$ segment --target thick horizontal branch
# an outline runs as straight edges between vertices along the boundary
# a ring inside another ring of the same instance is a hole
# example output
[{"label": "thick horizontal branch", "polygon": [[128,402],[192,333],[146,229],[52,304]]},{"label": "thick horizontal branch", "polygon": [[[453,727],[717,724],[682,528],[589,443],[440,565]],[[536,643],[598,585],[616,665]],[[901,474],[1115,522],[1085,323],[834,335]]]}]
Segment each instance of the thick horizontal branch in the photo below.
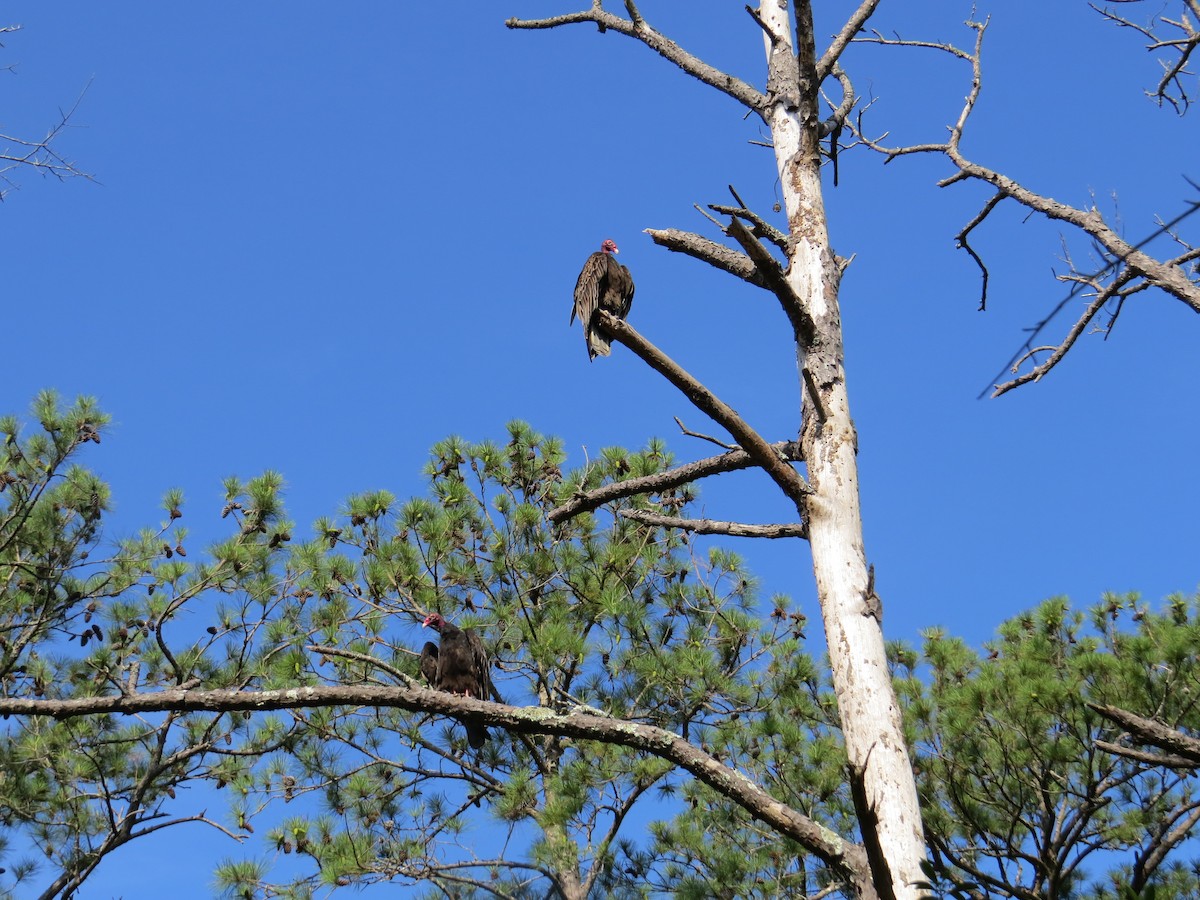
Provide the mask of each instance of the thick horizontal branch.
[{"label": "thick horizontal branch", "polygon": [[[527,20],[511,18],[504,22],[509,29],[545,29],[568,25],[592,22],[602,31],[611,30],[638,40],[688,74],[728,95],[755,113],[762,115],[767,106],[767,98],[749,84],[704,62],[649,26],[638,13],[630,21],[603,10],[599,3],[593,3],[592,9],[543,19]],[[627,2],[627,7],[636,13],[636,8]]]},{"label": "thick horizontal branch", "polygon": [[695,519],[667,516],[640,509],[623,509],[618,511],[619,515],[651,526],[671,528],[699,534],[715,534],[738,537],[779,538],[807,538],[807,527],[802,523],[791,523],[758,525],[706,519]]},{"label": "thick horizontal branch", "polygon": [[1158,748],[1168,753],[1191,761],[1193,766],[1200,765],[1200,739],[1189,736],[1161,722],[1146,718],[1117,707],[1089,703],[1088,706],[1100,715],[1121,727],[1138,741]]},{"label": "thick horizontal branch", "polygon": [[686,254],[714,266],[756,286],[766,288],[767,286],[751,259],[747,256],[723,245],[693,233],[674,229],[645,229],[655,243],[672,251]]},{"label": "thick horizontal branch", "polygon": [[59,720],[102,714],[139,714],[174,711],[218,713],[351,706],[394,708],[459,717],[470,716],[516,733],[553,735],[615,744],[651,754],[675,764],[747,811],[752,817],[796,841],[847,877],[858,879],[865,870],[865,856],[861,848],[782,803],[740,773],[724,765],[674,733],[653,726],[588,714],[558,714],[543,707],[519,707],[482,701],[421,688],[362,686],[318,686],[266,691],[204,690],[177,690],[64,700],[0,699],[0,715],[46,716]]},{"label": "thick horizontal branch", "polygon": [[752,428],[730,407],[627,323],[601,309],[596,311],[595,317],[604,331],[613,338],[627,347],[679,389],[690,402],[729,432],[741,447],[749,453],[757,465],[765,470],[799,509],[811,488],[804,479],[777,450]]},{"label": "thick horizontal branch", "polygon": [[1140,750],[1101,740],[1095,740],[1095,746],[1100,750],[1147,765],[1160,766],[1173,769],[1194,769],[1198,766],[1196,761],[1175,755],[1156,753],[1148,751]]},{"label": "thick horizontal branch", "polygon": [[[750,468],[756,465],[752,455],[739,449],[702,459],[651,475],[611,483],[579,495],[550,511],[547,518],[556,523],[596,509],[607,503],[633,496],[668,491],[713,475]],[[780,442],[769,445],[785,459],[799,460],[801,456],[799,442]]]}]

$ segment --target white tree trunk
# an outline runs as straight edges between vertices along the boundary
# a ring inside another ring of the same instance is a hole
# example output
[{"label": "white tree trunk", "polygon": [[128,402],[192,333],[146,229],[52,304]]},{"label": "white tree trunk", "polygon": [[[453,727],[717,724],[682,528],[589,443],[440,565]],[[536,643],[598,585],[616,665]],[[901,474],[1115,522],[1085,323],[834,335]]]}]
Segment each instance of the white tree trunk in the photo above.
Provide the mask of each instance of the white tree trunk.
[{"label": "white tree trunk", "polygon": [[[882,611],[869,580],[863,541],[856,458],[857,441],[847,399],[838,295],[840,271],[829,241],[821,185],[812,22],[809,0],[797,0],[798,32],[802,47],[794,48],[788,4],[782,0],[760,0],[759,15],[775,39],[765,36],[770,72],[790,75],[768,86],[773,104],[768,114],[791,239],[788,280],[812,321],[812,334],[797,335],[801,352],[802,443],[811,493],[806,504],[813,566],[851,771],[862,774],[856,804],[878,891],[887,897],[876,857],[885,860],[892,891],[897,898],[916,898],[921,894],[911,884],[923,877],[919,865],[925,853],[915,781],[903,737],[900,712],[887,665],[881,625]],[[872,848],[872,830],[879,844]]]}]

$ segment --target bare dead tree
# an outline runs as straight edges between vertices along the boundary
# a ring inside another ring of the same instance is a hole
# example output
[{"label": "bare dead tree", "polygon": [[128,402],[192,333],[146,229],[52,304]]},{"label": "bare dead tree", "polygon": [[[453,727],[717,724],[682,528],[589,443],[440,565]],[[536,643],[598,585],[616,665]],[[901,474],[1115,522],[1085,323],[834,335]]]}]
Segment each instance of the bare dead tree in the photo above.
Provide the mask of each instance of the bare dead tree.
[{"label": "bare dead tree", "polygon": [[[848,758],[855,782],[854,800],[870,876],[852,882],[862,896],[917,897],[924,851],[920,810],[884,648],[881,607],[869,574],[863,542],[856,461],[857,441],[846,388],[838,293],[845,264],[830,246],[822,188],[823,138],[831,137],[830,156],[856,102],[853,87],[838,60],[879,4],[877,0],[863,0],[819,56],[816,46],[810,1],[788,4],[764,0],[746,9],[763,39],[767,63],[765,83],[760,89],[708,64],[650,25],[633,0],[623,2],[627,19],[605,9],[595,0],[588,9],[543,19],[509,19],[509,28],[548,29],[585,23],[639,41],[689,75],[735,99],[768,130],[782,192],[786,228],[772,226],[767,217],[749,208],[732,187],[733,204],[710,204],[708,216],[734,244],[733,248],[678,228],[647,230],[657,244],[700,260],[769,292],[778,302],[797,344],[797,401],[804,474],[726,403],[628,324],[601,313],[598,325],[681,391],[688,401],[731,435],[738,450],[764,471],[795,506],[801,523],[793,529],[809,539]],[[821,114],[825,82],[838,94],[825,117]]]}]

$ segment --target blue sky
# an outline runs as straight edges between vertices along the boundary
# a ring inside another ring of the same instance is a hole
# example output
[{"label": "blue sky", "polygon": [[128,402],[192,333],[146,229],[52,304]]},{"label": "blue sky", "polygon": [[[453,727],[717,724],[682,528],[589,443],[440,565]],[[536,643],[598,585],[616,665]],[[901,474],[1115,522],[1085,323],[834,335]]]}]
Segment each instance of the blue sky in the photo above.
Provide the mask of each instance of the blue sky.
[{"label": "blue sky", "polygon": [[[182,486],[194,542],[216,532],[223,476],[283,472],[293,515],[303,528],[353,492],[384,487],[403,497],[423,491],[420,469],[430,444],[449,434],[498,439],[512,417],[563,437],[576,465],[601,447],[665,437],[681,460],[710,454],[710,445],[677,435],[673,415],[700,432],[712,429],[623,348],[589,365],[578,328],[567,328],[575,274],[604,237],[614,237],[639,286],[630,321],[775,441],[798,430],[795,362],[781,315],[771,297],[652,244],[643,228],[680,227],[719,237],[691,204],[728,201],[727,183],[764,213],[775,199],[774,170],[759,127],[730,100],[681,75],[641,45],[587,26],[540,33],[506,31],[502,20],[573,10],[561,0],[511,0],[441,11],[443,4],[6,4],[5,21],[25,26],[5,39],[1,132],[38,135],[89,86],[61,148],[98,181],[59,184],[25,174],[3,204],[5,276],[3,413],[23,411],[39,388],[96,395],[116,420],[110,436],[86,458],[115,488],[110,538],[159,522],[162,491]],[[991,265],[990,311],[977,313],[978,272],[952,239],[988,195],[974,186],[934,187],[950,170],[933,157],[892,162],[859,150],[842,154],[839,188],[827,184],[831,237],[840,255],[857,254],[841,289],[851,403],[858,430],[867,548],[884,602],[886,636],[914,641],[932,624],[981,643],[1002,619],[1055,594],[1088,605],[1104,591],[1140,591],[1152,602],[1200,583],[1195,526],[1200,322],[1178,302],[1148,291],[1128,306],[1112,338],[1087,337],[1046,381],[997,400],[976,399],[1037,320],[1063,296],[1060,229],[1004,206],[975,241]],[[1134,35],[1105,24],[1084,3],[996,2],[985,48],[985,88],[964,147],[973,157],[1065,202],[1119,212],[1122,233],[1137,239],[1182,209],[1196,170],[1197,121],[1158,108],[1143,95],[1159,71]],[[932,52],[861,46],[844,58],[860,95],[875,98],[865,125],[898,141],[941,140],[970,84],[967,67]],[[738,2],[643,2],[648,20],[712,63],[761,84],[762,39]],[[792,513],[765,477],[753,472],[703,486],[704,513],[714,518],[780,522]],[[766,592],[786,591],[817,620],[807,549],[800,542],[739,543]],[[910,37],[969,43],[970,2],[885,3],[874,24]],[[91,895],[148,896],[124,873],[102,867]],[[853,4],[817,4],[819,36]],[[207,882],[208,860],[194,860],[196,885]]]}]

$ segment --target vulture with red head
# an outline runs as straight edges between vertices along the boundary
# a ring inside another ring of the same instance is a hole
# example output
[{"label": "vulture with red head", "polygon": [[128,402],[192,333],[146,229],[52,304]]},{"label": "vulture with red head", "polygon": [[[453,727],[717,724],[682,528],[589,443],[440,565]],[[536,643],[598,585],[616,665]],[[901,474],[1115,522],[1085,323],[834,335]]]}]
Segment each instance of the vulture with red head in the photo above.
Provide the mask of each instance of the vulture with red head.
[{"label": "vulture with red head", "polygon": [[[440,614],[434,613],[425,618],[423,625],[434,628],[440,635],[440,646],[426,641],[420,659],[420,672],[434,689],[478,699],[490,700],[489,660],[481,640],[473,630],[463,630],[445,620]],[[486,727],[480,722],[463,720],[469,745],[474,749],[481,748],[487,737]]]},{"label": "vulture with red head", "polygon": [[575,289],[571,323],[578,317],[582,323],[590,361],[598,355],[608,356],[610,352],[610,339],[592,325],[595,310],[601,309],[624,321],[630,310],[634,294],[634,284],[628,269],[614,258],[619,249],[613,240],[607,238],[602,244],[600,250],[589,256],[579,276]]}]

